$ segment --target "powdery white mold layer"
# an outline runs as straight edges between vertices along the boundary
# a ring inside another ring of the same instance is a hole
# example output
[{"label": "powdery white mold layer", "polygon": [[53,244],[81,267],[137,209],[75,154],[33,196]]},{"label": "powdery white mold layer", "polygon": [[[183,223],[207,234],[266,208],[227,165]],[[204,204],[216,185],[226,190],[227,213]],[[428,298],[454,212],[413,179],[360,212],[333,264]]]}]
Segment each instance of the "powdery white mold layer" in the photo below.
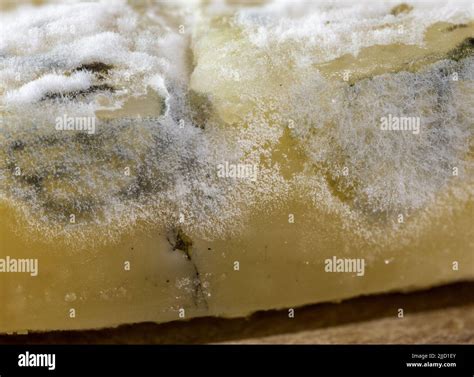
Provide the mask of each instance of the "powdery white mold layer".
[{"label": "powdery white mold layer", "polygon": [[[175,227],[184,213],[189,229],[211,239],[237,230],[248,211],[260,209],[284,199],[290,190],[300,190],[311,201],[321,196],[331,211],[348,210],[357,215],[420,210],[448,183],[447,173],[454,165],[463,170],[472,128],[472,58],[455,64],[446,60],[415,74],[403,72],[378,76],[355,84],[333,83],[310,67],[348,53],[356,54],[365,46],[399,43],[422,45],[425,28],[438,21],[461,23],[472,19],[468,2],[414,2],[412,11],[395,15],[389,13],[398,2],[271,2],[266,5],[237,10],[222,3],[159,3],[144,10],[119,1],[111,2],[54,4],[37,7],[25,6],[0,14],[0,98],[4,124],[0,138],[4,158],[0,178],[0,198],[19,207],[33,227],[52,237],[84,234],[91,225],[108,227],[111,235],[142,220]],[[56,131],[54,125],[58,117],[94,117],[97,111],[119,109],[129,97],[147,97],[150,90],[157,94],[156,108],[163,108],[159,115],[146,119],[96,119],[96,132],[92,136]],[[279,145],[290,117],[299,126],[289,132],[307,158],[304,174],[284,178],[279,165],[267,166],[264,162],[272,159],[272,148]],[[383,114],[422,114],[422,134],[375,132],[374,125]],[[217,178],[217,165],[226,162],[259,166],[258,181]],[[209,17],[235,13],[222,40],[208,40],[205,32]],[[268,70],[297,80],[268,95]],[[196,93],[210,106],[212,115],[203,121],[196,121],[196,101],[191,98]],[[460,83],[453,83],[441,72],[452,67],[460,71]],[[334,198],[329,180],[336,180],[336,188],[351,199],[345,202]],[[315,163],[324,179],[316,186],[310,171]],[[352,176],[343,183],[337,183],[342,167],[348,167]],[[77,225],[64,227],[70,214],[77,214]],[[281,47],[288,43],[293,45],[288,58]],[[223,109],[233,108],[238,115],[234,120]],[[14,176],[15,167],[22,168],[22,178]],[[399,34],[399,24],[411,32]],[[255,61],[255,55],[266,57]]]}]

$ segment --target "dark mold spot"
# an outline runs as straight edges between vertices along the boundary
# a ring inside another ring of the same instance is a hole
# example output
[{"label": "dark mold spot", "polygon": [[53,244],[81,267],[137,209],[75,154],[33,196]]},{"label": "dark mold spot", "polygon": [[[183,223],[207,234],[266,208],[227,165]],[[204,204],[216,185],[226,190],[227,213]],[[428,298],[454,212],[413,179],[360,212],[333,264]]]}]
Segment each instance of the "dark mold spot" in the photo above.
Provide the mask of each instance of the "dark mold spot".
[{"label": "dark mold spot", "polygon": [[63,92],[48,93],[44,95],[41,99],[41,101],[47,100],[60,99],[76,99],[76,98],[99,92],[112,92],[116,90],[113,87],[107,84],[101,84],[99,85],[91,85],[88,89],[76,91],[61,93]]},{"label": "dark mold spot", "polygon": [[12,142],[10,146],[12,151],[20,151],[24,149],[25,147],[25,143],[19,140],[16,140]]},{"label": "dark mold spot", "polygon": [[74,71],[86,70],[91,72],[103,74],[107,74],[109,70],[113,69],[113,66],[111,65],[100,62],[94,62],[90,63],[87,63],[80,66],[74,69]]},{"label": "dark mold spot", "polygon": [[451,32],[458,29],[463,28],[465,28],[469,25],[465,24],[457,24],[450,26],[443,30],[445,32]]},{"label": "dark mold spot", "polygon": [[37,175],[23,175],[19,177],[23,180],[21,181],[25,182],[28,185],[33,187],[34,189],[38,191],[42,189],[42,185],[43,179],[41,176]]},{"label": "dark mold spot", "polygon": [[474,37],[468,37],[454,49],[449,52],[448,55],[449,58],[455,61],[459,61],[472,55],[473,55],[474,51]]},{"label": "dark mold spot", "polygon": [[409,13],[413,8],[413,7],[405,3],[402,3],[392,8],[390,12],[391,15],[397,16],[400,14],[405,13]]}]

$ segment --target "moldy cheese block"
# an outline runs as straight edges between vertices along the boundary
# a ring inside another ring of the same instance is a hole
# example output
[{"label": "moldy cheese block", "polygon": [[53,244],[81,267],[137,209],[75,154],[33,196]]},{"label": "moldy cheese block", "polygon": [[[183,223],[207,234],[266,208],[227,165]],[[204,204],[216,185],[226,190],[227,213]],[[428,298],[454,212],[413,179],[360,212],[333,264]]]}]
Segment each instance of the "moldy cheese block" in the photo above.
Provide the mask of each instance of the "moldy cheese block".
[{"label": "moldy cheese block", "polygon": [[288,308],[390,291],[405,291],[474,278],[473,184],[474,42],[473,8],[469,2],[307,2],[162,2],[131,2],[44,3],[27,7],[1,6],[0,20],[0,333],[112,327],[127,323],[172,321],[202,316],[239,317],[260,310]]}]

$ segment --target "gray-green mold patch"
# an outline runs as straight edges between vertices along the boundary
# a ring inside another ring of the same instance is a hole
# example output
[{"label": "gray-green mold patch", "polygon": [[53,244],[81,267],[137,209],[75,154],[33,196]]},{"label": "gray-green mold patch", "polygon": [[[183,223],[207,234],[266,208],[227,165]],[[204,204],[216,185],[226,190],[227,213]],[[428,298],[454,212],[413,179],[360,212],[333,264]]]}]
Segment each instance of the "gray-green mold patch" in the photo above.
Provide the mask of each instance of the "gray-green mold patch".
[{"label": "gray-green mold patch", "polygon": [[443,30],[445,32],[451,32],[462,28],[466,28],[469,26],[466,24],[456,24],[451,26],[450,26]]}]

